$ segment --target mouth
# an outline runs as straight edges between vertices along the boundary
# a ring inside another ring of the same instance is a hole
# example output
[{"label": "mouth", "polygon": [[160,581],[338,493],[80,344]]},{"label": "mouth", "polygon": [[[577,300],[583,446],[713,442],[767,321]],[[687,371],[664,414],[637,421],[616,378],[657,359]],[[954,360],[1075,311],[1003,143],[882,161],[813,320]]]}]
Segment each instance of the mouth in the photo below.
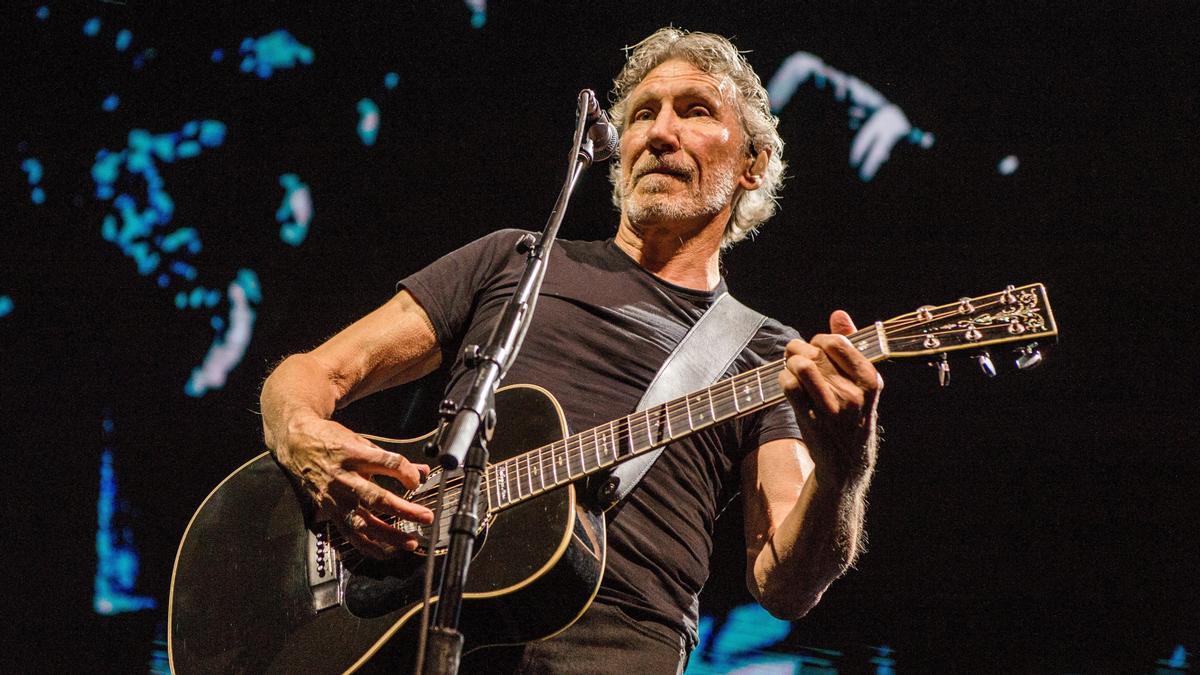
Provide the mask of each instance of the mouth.
[{"label": "mouth", "polygon": [[672,167],[662,166],[657,166],[639,172],[637,178],[640,179],[646,176],[653,175],[663,175],[686,181],[690,179],[691,173],[685,170]]}]

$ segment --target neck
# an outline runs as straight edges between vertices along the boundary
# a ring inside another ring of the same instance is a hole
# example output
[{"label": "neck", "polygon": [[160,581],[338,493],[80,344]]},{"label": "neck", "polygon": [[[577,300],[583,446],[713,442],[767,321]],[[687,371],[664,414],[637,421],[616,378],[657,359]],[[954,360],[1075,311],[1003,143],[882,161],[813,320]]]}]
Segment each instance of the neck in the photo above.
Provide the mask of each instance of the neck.
[{"label": "neck", "polygon": [[709,291],[716,287],[720,280],[719,265],[720,243],[728,213],[723,213],[725,219],[719,217],[699,225],[691,225],[677,222],[667,223],[631,224],[626,215],[622,215],[614,243],[642,267],[664,281],[686,288]]}]

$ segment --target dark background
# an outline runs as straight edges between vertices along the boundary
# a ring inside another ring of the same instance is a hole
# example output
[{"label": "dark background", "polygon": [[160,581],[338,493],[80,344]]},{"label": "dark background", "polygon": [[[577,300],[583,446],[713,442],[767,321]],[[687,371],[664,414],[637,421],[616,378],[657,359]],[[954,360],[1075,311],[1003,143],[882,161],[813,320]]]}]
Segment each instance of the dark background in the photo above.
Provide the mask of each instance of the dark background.
[{"label": "dark background", "polygon": [[[540,228],[559,187],[579,88],[605,90],[624,59],[620,48],[667,24],[731,35],[766,81],[792,52],[804,50],[874,86],[938,140],[928,151],[901,143],[873,181],[863,183],[848,163],[850,141],[844,106],[806,84],[780,114],[790,170],[778,217],[723,259],[729,285],[745,302],[808,333],[822,331],[828,311],[842,306],[864,322],[1032,281],[1046,282],[1062,334],[1042,369],[985,380],[970,361],[956,364],[952,386],[940,390],[924,364],[885,364],[884,443],[870,500],[868,553],[780,646],[821,646],[853,655],[874,644],[894,647],[898,671],[1149,672],[1179,644],[1198,649],[1197,524],[1195,268],[1198,15],[1196,3],[1033,5],[960,3],[892,5],[493,2],[480,30],[462,3],[188,4],[130,2],[53,4],[47,21],[35,20],[36,3],[10,3],[5,20],[4,217],[0,250],[0,293],[12,296],[16,310],[0,320],[0,427],[4,453],[5,629],[17,663],[101,671],[144,670],[165,608],[174,549],[192,511],[219,479],[260,450],[256,391],[274,361],[312,346],[390,297],[395,281],[455,247],[500,227]],[[222,290],[241,266],[256,270],[264,291],[250,348],[224,389],[189,399],[182,387],[214,337],[207,312],[174,309],[176,285],[160,290],[99,233],[110,204],[95,199],[89,172],[98,149],[121,150],[132,127],[171,132],[193,119],[218,119],[229,127],[222,146],[159,168],[177,205],[173,222],[198,228],[205,248],[194,260],[204,285]],[[105,410],[112,413],[118,489],[142,559],[137,591],[158,598],[159,610],[105,618],[92,613],[98,467]],[[283,27],[315,51],[316,62],[263,79],[237,71],[239,42]],[[405,420],[411,395],[425,411],[438,399],[436,383],[419,383],[356,405],[346,416],[355,429],[393,435],[427,425]],[[610,237],[616,222],[604,173],[594,169],[578,192],[562,231],[569,239]],[[712,613],[746,602],[736,516],[721,521],[726,534],[704,603]],[[316,215],[307,240],[294,249],[278,238],[279,175],[291,171],[311,186]],[[366,148],[355,135],[355,102],[371,96],[383,113],[378,143]],[[19,163],[31,155],[43,161],[46,204],[34,206]],[[130,52],[116,52],[112,36],[123,26],[135,35]],[[86,38],[79,27],[93,14],[104,20],[100,37]],[[1001,176],[995,164],[1009,153],[1021,159],[1015,175]],[[122,96],[118,110],[103,113],[99,103],[112,91]],[[146,47],[156,50],[140,71],[130,61]],[[389,70],[401,76],[395,91],[382,86]]]}]

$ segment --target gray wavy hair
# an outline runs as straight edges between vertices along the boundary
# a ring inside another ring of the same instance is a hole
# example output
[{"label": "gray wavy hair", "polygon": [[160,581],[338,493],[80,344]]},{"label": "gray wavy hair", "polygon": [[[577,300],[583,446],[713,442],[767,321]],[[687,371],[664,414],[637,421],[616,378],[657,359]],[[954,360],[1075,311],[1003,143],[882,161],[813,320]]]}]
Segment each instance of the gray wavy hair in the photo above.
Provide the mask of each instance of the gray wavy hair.
[{"label": "gray wavy hair", "polygon": [[[726,37],[710,33],[694,32],[668,27],[659,30],[632,47],[626,47],[627,61],[615,79],[610,99],[614,101],[608,115],[622,134],[626,126],[626,105],[628,97],[649,72],[670,59],[682,59],[711,75],[728,78],[737,88],[736,102],[744,132],[749,140],[751,155],[769,149],[769,158],[762,184],[754,191],[738,190],[733,202],[732,214],[723,234],[721,248],[728,248],[753,233],[776,212],[778,194],[783,182],[786,165],[782,159],[784,143],[777,130],[778,118],[772,114],[767,91],[746,59]],[[613,202],[619,210],[622,206],[620,162],[610,162],[609,176],[613,186]]]}]

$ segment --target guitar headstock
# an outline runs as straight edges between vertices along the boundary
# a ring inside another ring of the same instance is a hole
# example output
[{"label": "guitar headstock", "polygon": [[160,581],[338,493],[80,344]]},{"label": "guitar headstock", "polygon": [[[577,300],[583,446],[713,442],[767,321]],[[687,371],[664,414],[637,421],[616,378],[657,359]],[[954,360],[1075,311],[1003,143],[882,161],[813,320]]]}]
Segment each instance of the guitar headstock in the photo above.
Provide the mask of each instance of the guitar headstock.
[{"label": "guitar headstock", "polygon": [[998,344],[1019,344],[1017,364],[1022,370],[1039,364],[1042,358],[1037,350],[1039,339],[1044,341],[1057,335],[1058,331],[1044,285],[1035,283],[1019,287],[1009,286],[1001,291],[937,306],[928,305],[911,312],[880,322],[850,337],[853,343],[872,360],[942,356],[936,363],[942,383],[948,382],[947,353],[962,350],[972,350],[984,371],[990,375],[996,373],[987,349]]}]

